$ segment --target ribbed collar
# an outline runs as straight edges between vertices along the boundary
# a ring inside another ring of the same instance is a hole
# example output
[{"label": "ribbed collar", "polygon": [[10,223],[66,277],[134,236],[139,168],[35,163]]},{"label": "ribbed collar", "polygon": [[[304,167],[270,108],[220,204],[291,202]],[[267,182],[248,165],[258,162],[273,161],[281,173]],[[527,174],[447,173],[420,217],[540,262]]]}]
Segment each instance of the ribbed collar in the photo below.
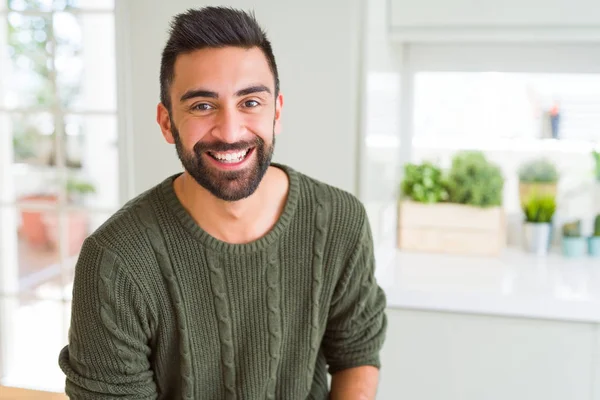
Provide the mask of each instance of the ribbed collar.
[{"label": "ribbed collar", "polygon": [[272,166],[282,169],[287,175],[289,179],[289,187],[286,202],[282,213],[275,225],[266,235],[252,242],[244,244],[233,244],[222,241],[212,236],[202,229],[183,206],[174,191],[173,182],[181,173],[175,174],[164,180],[160,186],[160,190],[165,198],[167,207],[188,231],[193,236],[205,246],[218,252],[222,252],[234,254],[241,254],[258,251],[275,242],[287,228],[296,210],[300,193],[300,187],[298,173],[289,166],[276,163],[271,163]]}]

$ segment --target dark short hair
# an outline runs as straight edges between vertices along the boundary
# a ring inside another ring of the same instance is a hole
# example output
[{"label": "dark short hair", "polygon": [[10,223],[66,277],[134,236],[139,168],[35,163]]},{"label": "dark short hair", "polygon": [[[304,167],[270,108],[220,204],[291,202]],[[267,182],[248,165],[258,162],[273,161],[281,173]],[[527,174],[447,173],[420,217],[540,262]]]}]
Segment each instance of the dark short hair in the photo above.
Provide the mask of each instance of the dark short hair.
[{"label": "dark short hair", "polygon": [[176,59],[179,55],[206,48],[221,48],[230,46],[248,49],[258,47],[266,56],[270,69],[274,76],[275,95],[279,94],[279,80],[277,67],[271,44],[264,31],[259,25],[253,13],[225,7],[207,7],[199,9],[191,9],[175,16],[171,23],[170,35],[167,43],[162,53],[160,77],[160,90],[161,102],[171,112],[171,102],[169,91],[174,78],[174,68]]}]

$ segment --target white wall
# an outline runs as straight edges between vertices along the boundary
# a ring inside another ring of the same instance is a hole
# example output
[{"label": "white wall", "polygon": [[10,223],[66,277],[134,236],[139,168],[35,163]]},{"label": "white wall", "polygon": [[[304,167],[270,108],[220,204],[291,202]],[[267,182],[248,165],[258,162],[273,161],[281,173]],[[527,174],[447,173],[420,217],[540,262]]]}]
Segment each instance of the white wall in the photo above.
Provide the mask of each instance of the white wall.
[{"label": "white wall", "polygon": [[358,107],[361,0],[306,0],[301,2],[265,0],[209,2],[192,0],[159,1],[155,0],[130,0],[117,3],[118,33],[117,40],[124,44],[119,53],[118,65],[129,71],[129,77],[121,74],[121,100],[126,99],[119,108],[128,122],[133,153],[131,177],[134,181],[132,195],[149,188],[167,176],[181,170],[174,148],[166,144],[155,121],[155,111],[159,98],[159,81],[160,55],[167,38],[168,25],[172,16],[187,9],[208,5],[228,5],[246,9],[253,8],[259,21],[265,27],[273,45],[280,72],[281,87],[284,95],[283,132],[278,138],[274,160],[287,164],[302,172],[356,194],[357,178]]},{"label": "white wall", "polygon": [[504,0],[501,4],[492,0],[423,0],[416,2],[409,0],[391,0],[391,21],[394,26],[401,27],[462,27],[469,26],[480,27],[535,28],[540,27],[544,28],[553,27],[568,28],[576,26],[585,27],[592,27],[600,24],[600,3],[594,0]]},{"label": "white wall", "polygon": [[600,39],[600,3],[595,0],[504,0],[501,4],[493,0],[425,0],[417,2],[409,0],[389,0],[391,11],[388,19],[393,36],[397,40],[413,42],[444,42],[451,41],[474,42],[504,42],[547,41],[551,42],[596,41]]}]

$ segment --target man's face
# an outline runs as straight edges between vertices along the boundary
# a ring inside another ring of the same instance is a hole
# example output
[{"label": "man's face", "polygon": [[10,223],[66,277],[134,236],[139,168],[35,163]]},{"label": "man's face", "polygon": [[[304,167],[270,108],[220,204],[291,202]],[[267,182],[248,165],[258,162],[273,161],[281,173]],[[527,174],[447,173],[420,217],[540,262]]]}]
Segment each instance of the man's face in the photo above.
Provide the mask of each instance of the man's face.
[{"label": "man's face", "polygon": [[255,191],[270,164],[274,148],[274,137],[281,127],[279,121],[282,104],[282,96],[274,97],[274,79],[264,55],[259,48],[246,49],[227,47],[220,49],[205,49],[179,56],[175,64],[175,76],[171,88],[172,113],[169,118],[167,110],[159,104],[158,121],[168,142],[176,145],[178,155],[185,169],[198,183],[220,199],[228,201],[237,201],[249,196]]}]

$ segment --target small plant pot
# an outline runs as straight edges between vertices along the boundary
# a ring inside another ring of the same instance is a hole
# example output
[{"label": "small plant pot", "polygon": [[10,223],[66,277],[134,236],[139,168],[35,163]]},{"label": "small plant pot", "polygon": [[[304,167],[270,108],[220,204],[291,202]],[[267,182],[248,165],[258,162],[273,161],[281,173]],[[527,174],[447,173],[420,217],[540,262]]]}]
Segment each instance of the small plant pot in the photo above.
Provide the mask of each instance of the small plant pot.
[{"label": "small plant pot", "polygon": [[571,258],[584,256],[587,252],[587,239],[583,237],[563,237],[562,242],[562,251],[564,256]]},{"label": "small plant pot", "polygon": [[588,253],[593,257],[600,257],[600,236],[593,236],[589,238],[588,239]]},{"label": "small plant pot", "polygon": [[541,256],[548,254],[550,248],[552,227],[550,223],[533,223],[527,222],[523,224],[524,246],[527,252]]}]

